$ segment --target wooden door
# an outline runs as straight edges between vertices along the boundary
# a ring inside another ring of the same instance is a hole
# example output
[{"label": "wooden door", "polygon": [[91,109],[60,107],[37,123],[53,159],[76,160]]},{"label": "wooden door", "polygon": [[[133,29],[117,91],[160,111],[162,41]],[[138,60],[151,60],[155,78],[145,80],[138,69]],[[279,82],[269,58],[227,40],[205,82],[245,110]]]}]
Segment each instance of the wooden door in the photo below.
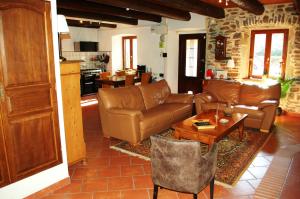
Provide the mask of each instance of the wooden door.
[{"label": "wooden door", "polygon": [[[9,184],[10,180],[9,179],[9,174],[7,166],[7,160],[5,150],[4,139],[3,135],[3,131],[2,126],[3,126],[1,122],[1,113],[0,115],[0,187],[4,186],[8,184]],[[1,106],[0,109],[1,111]]]},{"label": "wooden door", "polygon": [[198,93],[202,91],[202,81],[204,77],[205,69],[205,58],[206,38],[206,34],[183,34],[179,36],[179,53],[178,88],[178,93],[186,93],[191,90],[194,94]]},{"label": "wooden door", "polygon": [[0,5],[0,84],[2,89],[1,106],[1,119],[6,152],[11,182],[21,179],[61,163],[61,155],[58,122],[53,57],[52,34],[50,16],[50,3],[40,0],[1,0]]}]

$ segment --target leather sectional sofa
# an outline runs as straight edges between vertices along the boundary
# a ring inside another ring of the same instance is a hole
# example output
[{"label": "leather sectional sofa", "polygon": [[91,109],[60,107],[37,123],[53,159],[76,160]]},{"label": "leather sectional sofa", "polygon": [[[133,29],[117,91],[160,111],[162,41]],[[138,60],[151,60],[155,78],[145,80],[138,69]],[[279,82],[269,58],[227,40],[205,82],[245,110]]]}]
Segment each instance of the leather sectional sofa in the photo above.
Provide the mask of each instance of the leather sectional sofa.
[{"label": "leather sectional sofa", "polygon": [[172,124],[192,116],[193,99],[193,95],[183,94],[171,94],[169,86],[165,80],[161,80],[161,81],[142,86],[134,86],[119,88],[103,88],[98,91],[99,110],[103,133],[107,137],[112,137],[127,141],[133,144],[135,144],[153,135],[171,127]]},{"label": "leather sectional sofa", "polygon": [[196,110],[197,114],[209,109],[216,109],[219,105],[219,109],[222,110],[229,105],[232,107],[234,112],[247,113],[248,115],[245,121],[245,126],[259,129],[263,132],[268,132],[273,125],[276,113],[276,109],[279,104],[280,95],[281,91],[281,87],[279,83],[266,87],[260,87],[256,85],[250,85],[233,81],[219,80],[205,80],[203,87],[203,93],[195,95],[195,100]]}]

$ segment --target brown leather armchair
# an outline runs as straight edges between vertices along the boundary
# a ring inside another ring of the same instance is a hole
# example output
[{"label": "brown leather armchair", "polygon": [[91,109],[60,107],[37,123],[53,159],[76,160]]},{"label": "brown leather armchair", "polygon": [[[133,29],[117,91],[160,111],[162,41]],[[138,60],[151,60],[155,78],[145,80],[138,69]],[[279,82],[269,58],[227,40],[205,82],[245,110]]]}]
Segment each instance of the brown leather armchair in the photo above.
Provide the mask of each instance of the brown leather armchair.
[{"label": "brown leather armchair", "polygon": [[120,88],[103,88],[98,91],[99,110],[103,133],[107,137],[111,136],[135,144],[147,138],[156,133],[159,133],[164,130],[170,128],[173,123],[180,121],[189,117],[192,115],[193,95],[183,94],[171,94],[169,86],[165,80],[161,80],[161,81],[145,85],[137,86],[132,86]]},{"label": "brown leather armchair", "polygon": [[203,87],[203,93],[195,95],[195,100],[196,110],[197,114],[210,109],[216,109],[219,105],[219,109],[222,110],[229,106],[233,109],[233,112],[237,112],[249,114],[245,121],[245,126],[247,127],[256,128],[263,132],[269,132],[274,122],[276,113],[276,109],[279,104],[281,90],[280,83],[264,87],[262,87],[255,85],[249,85],[244,83],[240,83],[235,81],[217,80],[206,80]]},{"label": "brown leather armchair", "polygon": [[180,192],[192,193],[195,199],[197,198],[197,194],[205,188],[210,183],[210,198],[213,198],[214,186],[214,177],[216,169],[217,155],[217,143],[213,144],[208,153],[203,156],[201,154],[201,146],[200,142],[187,140],[177,140],[156,135],[150,137],[151,141],[151,156],[152,178],[154,185],[153,199],[157,199],[158,190],[158,186]]}]

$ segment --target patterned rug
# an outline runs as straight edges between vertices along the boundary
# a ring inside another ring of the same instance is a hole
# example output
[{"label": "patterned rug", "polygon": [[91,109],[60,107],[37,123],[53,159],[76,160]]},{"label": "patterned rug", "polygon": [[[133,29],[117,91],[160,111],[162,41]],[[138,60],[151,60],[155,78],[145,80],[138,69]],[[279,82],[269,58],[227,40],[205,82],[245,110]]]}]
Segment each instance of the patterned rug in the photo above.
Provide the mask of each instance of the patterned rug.
[{"label": "patterned rug", "polygon": [[[215,174],[216,183],[222,185],[226,187],[233,187],[255,157],[255,156],[267,141],[272,133],[262,133],[253,129],[245,129],[243,141],[239,141],[238,131],[234,131],[225,138],[219,142],[218,150],[217,165],[216,176]],[[134,146],[125,141],[113,139],[111,142],[116,143],[109,148],[134,156],[150,161],[150,148],[151,144],[150,139],[146,139],[139,144]],[[160,134],[167,137],[172,137],[174,132],[172,128],[161,133]],[[204,155],[207,152],[208,148],[206,144],[202,144],[202,150]]]}]

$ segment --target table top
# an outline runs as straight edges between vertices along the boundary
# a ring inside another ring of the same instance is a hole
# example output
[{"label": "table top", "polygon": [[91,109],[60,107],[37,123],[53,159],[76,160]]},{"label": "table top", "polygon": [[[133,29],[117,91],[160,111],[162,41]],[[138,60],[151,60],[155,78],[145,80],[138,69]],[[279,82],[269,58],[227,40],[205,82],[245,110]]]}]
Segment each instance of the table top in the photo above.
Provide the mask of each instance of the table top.
[{"label": "table top", "polygon": [[[104,79],[100,78],[101,77],[94,79],[97,81],[104,81],[102,82],[108,81],[117,82],[121,81],[125,81],[126,76],[109,76],[109,77]],[[137,80],[141,78],[140,77],[136,77],[133,79]]]},{"label": "table top", "polygon": [[[173,124],[172,126],[175,130],[179,130],[184,131],[190,133],[200,134],[204,134],[209,137],[216,139],[220,138],[237,128],[244,120],[248,115],[248,114],[237,113],[233,113],[230,117],[224,115],[223,111],[219,111],[218,116],[218,120],[215,119],[216,111],[214,110],[209,110],[211,111],[204,112],[177,123]],[[198,119],[209,119],[212,124],[216,125],[216,127],[217,128],[213,129],[198,130],[192,125],[193,121]],[[223,124],[219,122],[221,118],[227,119],[229,123]]]}]

